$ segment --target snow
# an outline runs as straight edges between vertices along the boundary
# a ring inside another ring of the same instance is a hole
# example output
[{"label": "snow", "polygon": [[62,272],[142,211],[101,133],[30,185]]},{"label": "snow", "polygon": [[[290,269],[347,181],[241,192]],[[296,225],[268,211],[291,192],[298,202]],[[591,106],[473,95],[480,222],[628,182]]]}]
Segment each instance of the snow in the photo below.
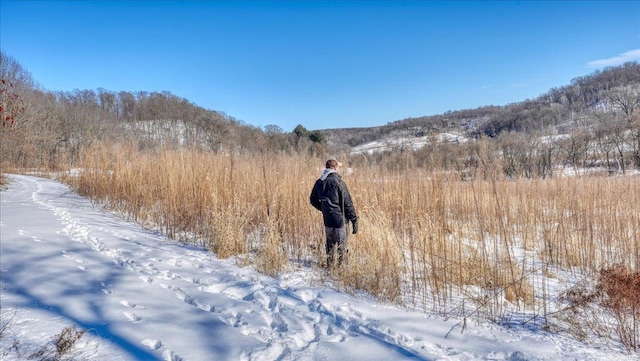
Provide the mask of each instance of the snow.
[{"label": "snow", "polygon": [[446,133],[440,133],[433,136],[422,136],[418,137],[414,136],[396,136],[381,140],[374,141],[358,145],[352,148],[351,154],[373,154],[377,152],[382,152],[394,149],[418,150],[433,142],[444,143],[463,143],[469,140],[461,134],[444,132]]},{"label": "snow", "polygon": [[1,339],[0,356],[4,361],[25,359],[37,354],[44,359],[56,355],[53,340],[65,327],[74,326],[87,331],[63,359],[86,360],[509,360],[632,360],[638,358],[601,345],[587,345],[569,337],[522,326],[508,328],[488,323],[468,321],[463,332],[460,319],[449,319],[377,302],[364,294],[350,295],[335,288],[320,271],[312,267],[298,266],[277,278],[268,277],[248,267],[238,267],[232,259],[220,259],[206,251],[181,245],[103,210],[56,181],[22,175],[10,175],[11,184],[1,193],[0,224],[1,326],[6,325]]}]

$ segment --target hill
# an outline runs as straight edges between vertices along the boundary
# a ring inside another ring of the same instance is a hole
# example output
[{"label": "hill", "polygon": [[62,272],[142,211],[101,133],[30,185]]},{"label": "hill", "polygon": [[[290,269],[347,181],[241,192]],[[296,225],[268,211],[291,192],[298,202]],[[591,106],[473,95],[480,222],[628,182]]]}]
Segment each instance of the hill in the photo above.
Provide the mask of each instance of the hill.
[{"label": "hill", "polygon": [[630,62],[617,67],[612,67],[596,71],[589,75],[572,79],[571,84],[552,89],[534,99],[529,99],[503,106],[485,106],[474,109],[456,110],[437,115],[424,116],[393,121],[383,126],[358,128],[326,129],[321,130],[332,144],[354,147],[371,142],[382,142],[394,139],[415,137],[419,138],[435,134],[449,132],[459,134],[464,137],[477,138],[481,136],[495,137],[504,132],[520,132],[528,134],[544,131],[559,134],[567,134],[574,127],[576,119],[587,117],[599,111],[611,111],[630,116],[640,104],[640,63]]},{"label": "hill", "polygon": [[[469,165],[477,164],[473,141],[485,138],[496,140],[488,147],[503,162],[506,176],[551,176],[553,167],[601,167],[609,171],[624,172],[631,167],[640,168],[640,121],[637,110],[640,106],[640,64],[632,62],[573,79],[569,85],[552,89],[536,98],[501,106],[487,106],[393,121],[383,126],[355,128],[308,130],[299,124],[292,132],[286,132],[275,124],[260,128],[249,125],[221,111],[206,109],[168,92],[89,90],[75,90],[71,92],[52,92],[39,89],[29,73],[14,59],[2,52],[0,62],[3,127],[0,127],[2,167],[39,168],[76,167],[86,147],[102,142],[119,143],[153,152],[161,148],[189,148],[214,153],[265,154],[309,154],[321,157],[331,153],[358,164],[358,156],[378,154],[365,160],[379,162],[395,161],[394,154],[411,154],[412,160],[403,162],[407,166],[437,167],[469,173]],[[461,144],[453,149],[425,149],[425,144]]]}]

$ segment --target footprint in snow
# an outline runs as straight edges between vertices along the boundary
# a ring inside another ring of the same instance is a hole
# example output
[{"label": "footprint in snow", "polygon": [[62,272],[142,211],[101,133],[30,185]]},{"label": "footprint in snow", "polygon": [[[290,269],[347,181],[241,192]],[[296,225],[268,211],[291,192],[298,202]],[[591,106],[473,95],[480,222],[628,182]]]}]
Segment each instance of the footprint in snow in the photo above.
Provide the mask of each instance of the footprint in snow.
[{"label": "footprint in snow", "polygon": [[138,304],[132,303],[126,300],[119,301],[123,306],[131,308],[136,308]]},{"label": "footprint in snow", "polygon": [[234,311],[230,311],[229,313],[221,315],[220,318],[221,321],[230,326],[237,327],[241,325],[241,315]]},{"label": "footprint in snow", "polygon": [[124,316],[132,322],[140,322],[141,320],[141,318],[135,314],[131,312],[123,312]]},{"label": "footprint in snow", "polygon": [[176,288],[172,288],[175,292],[176,297],[181,300],[187,304],[192,305],[195,303],[194,299],[185,292],[180,288],[178,287],[174,287]]},{"label": "footprint in snow", "polygon": [[251,295],[260,290],[264,288],[261,284],[253,284],[249,282],[240,282],[235,285],[227,288],[223,290],[223,294],[224,294],[234,299],[239,300],[249,300],[246,298],[251,298],[250,294]]},{"label": "footprint in snow", "polygon": [[167,280],[171,280],[176,278],[178,276],[176,276],[170,272],[172,271],[165,270],[167,271],[163,271],[157,276],[160,278]]},{"label": "footprint in snow", "polygon": [[168,350],[164,351],[162,356],[164,361],[183,361],[183,359],[172,351]]},{"label": "footprint in snow", "polygon": [[160,340],[152,339],[146,339],[142,341],[142,344],[148,347],[153,350],[159,350],[162,346],[162,344]]},{"label": "footprint in snow", "polygon": [[104,282],[101,282],[101,286],[104,287],[100,290],[104,293],[108,295],[112,295],[116,293],[116,292],[110,290],[108,284]]},{"label": "footprint in snow", "polygon": [[211,284],[206,286],[202,286],[198,287],[200,291],[208,293],[219,294],[226,289],[227,286],[223,283],[218,283],[220,284]]}]

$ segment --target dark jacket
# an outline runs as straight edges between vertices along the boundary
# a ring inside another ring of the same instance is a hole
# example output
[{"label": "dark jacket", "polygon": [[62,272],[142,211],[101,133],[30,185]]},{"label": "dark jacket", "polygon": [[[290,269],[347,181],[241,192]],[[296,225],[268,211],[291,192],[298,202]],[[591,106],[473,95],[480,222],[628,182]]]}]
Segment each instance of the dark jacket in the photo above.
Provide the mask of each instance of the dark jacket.
[{"label": "dark jacket", "polygon": [[340,228],[345,225],[345,219],[349,221],[357,221],[356,212],[348,189],[345,183],[337,172],[325,168],[323,175],[315,183],[310,196],[310,203],[318,210],[322,211],[324,224],[326,227]]}]

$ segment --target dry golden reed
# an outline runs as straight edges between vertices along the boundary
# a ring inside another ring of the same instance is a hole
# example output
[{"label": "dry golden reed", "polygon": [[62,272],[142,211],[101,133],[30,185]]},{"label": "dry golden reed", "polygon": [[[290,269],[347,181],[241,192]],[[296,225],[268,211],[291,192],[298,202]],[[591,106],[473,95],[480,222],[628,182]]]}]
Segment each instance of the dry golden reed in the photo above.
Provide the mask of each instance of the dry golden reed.
[{"label": "dry golden reed", "polygon": [[[485,299],[500,305],[510,304],[517,308],[531,307],[541,309],[533,286],[551,268],[596,271],[615,263],[637,268],[640,261],[640,177],[556,177],[549,179],[505,179],[496,168],[499,164],[487,160],[481,168],[484,177],[475,179],[456,174],[413,168],[408,170],[366,163],[342,170],[360,216],[360,232],[349,239],[348,263],[332,273],[346,287],[366,290],[384,299],[447,310],[454,297]],[[98,145],[84,152],[83,173],[73,181],[79,192],[149,227],[154,227],[183,242],[209,248],[221,257],[254,253],[257,267],[267,273],[276,274],[286,269],[290,262],[321,264],[324,260],[324,233],[321,214],[309,205],[308,197],[313,183],[322,170],[324,159],[314,156],[214,154],[191,150],[160,150],[155,153],[143,152],[132,146]],[[498,306],[489,312],[499,313]]]}]

